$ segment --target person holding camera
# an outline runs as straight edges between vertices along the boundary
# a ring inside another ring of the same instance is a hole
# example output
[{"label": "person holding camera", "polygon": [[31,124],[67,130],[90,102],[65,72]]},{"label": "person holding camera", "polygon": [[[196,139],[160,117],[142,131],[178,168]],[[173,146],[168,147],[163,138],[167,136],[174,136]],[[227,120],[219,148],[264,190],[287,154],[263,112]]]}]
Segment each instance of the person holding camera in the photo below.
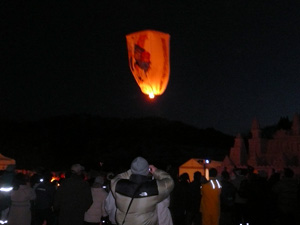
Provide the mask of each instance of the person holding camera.
[{"label": "person holding camera", "polygon": [[[169,196],[174,187],[174,182],[171,176],[166,172],[157,168],[153,165],[149,165],[146,159],[142,157],[137,157],[132,162],[129,170],[116,176],[111,182],[111,190],[116,202],[116,220],[117,224],[128,225],[154,225],[158,224],[157,208],[157,204]],[[149,174],[153,176],[148,176]]]}]

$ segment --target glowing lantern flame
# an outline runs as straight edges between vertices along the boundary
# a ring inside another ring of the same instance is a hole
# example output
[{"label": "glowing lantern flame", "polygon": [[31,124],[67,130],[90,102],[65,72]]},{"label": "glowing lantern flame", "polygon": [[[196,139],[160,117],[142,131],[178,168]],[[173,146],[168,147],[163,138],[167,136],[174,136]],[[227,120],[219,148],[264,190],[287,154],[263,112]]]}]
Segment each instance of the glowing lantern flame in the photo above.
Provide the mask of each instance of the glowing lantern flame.
[{"label": "glowing lantern flame", "polygon": [[129,65],[131,71],[135,79],[141,90],[144,94],[149,95],[149,98],[154,98],[155,95],[159,95],[163,94],[167,86],[169,79],[170,68],[169,57],[169,45],[170,35],[166,33],[161,32],[152,30],[145,30],[126,35],[127,47],[128,51]]},{"label": "glowing lantern flame", "polygon": [[155,97],[153,93],[150,93],[149,96],[149,98],[153,99]]}]

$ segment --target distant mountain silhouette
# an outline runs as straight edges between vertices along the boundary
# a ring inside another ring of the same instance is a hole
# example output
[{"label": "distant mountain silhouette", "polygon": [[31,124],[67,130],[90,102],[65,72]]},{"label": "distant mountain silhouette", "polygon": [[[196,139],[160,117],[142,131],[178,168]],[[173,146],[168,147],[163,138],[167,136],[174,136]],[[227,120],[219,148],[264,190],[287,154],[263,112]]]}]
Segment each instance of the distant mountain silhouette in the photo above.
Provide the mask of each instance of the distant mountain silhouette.
[{"label": "distant mountain silhouette", "polygon": [[217,160],[223,160],[233,145],[234,137],[223,133],[212,128],[201,129],[176,121],[171,121],[163,118],[153,117],[120,119],[122,118],[104,118],[99,116],[85,115],[66,115],[35,121],[16,122],[14,121],[0,121],[0,152],[16,160],[18,168],[31,169],[38,167],[45,167],[54,170],[60,170],[67,169],[74,163],[81,163],[88,168],[98,168],[101,161],[104,169],[110,170],[114,168],[128,168],[132,159],[139,155],[144,156],[149,162],[159,166],[178,165],[193,157],[205,157]]}]

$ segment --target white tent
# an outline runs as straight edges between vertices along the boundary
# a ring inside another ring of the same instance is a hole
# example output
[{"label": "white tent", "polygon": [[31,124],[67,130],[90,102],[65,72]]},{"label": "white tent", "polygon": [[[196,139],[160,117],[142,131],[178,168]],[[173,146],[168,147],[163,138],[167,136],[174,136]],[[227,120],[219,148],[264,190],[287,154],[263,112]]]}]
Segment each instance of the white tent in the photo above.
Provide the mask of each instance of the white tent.
[{"label": "white tent", "polygon": [[193,181],[193,177],[195,172],[198,171],[204,176],[205,174],[206,179],[209,179],[209,173],[208,173],[210,168],[215,168],[219,171],[221,170],[223,163],[224,162],[219,161],[215,161],[213,160],[207,161],[204,159],[194,158],[192,158],[186,162],[179,167],[179,176],[184,173],[186,173],[189,175],[190,181]]},{"label": "white tent", "polygon": [[5,156],[0,153],[0,170],[5,170],[8,165],[15,165],[16,163],[14,159],[10,158]]}]

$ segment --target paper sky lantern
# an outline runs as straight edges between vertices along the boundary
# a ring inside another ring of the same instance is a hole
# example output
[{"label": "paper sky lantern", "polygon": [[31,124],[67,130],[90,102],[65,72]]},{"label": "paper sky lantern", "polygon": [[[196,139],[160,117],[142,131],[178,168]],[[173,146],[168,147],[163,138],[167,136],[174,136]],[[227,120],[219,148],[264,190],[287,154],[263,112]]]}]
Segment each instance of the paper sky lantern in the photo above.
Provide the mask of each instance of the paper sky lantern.
[{"label": "paper sky lantern", "polygon": [[169,45],[170,35],[166,33],[161,32],[152,30],[145,30],[126,35],[127,47],[128,51],[129,65],[131,71],[134,77],[142,92],[152,98],[156,95],[160,95],[163,94],[167,86],[169,79],[170,68],[169,57]]}]

